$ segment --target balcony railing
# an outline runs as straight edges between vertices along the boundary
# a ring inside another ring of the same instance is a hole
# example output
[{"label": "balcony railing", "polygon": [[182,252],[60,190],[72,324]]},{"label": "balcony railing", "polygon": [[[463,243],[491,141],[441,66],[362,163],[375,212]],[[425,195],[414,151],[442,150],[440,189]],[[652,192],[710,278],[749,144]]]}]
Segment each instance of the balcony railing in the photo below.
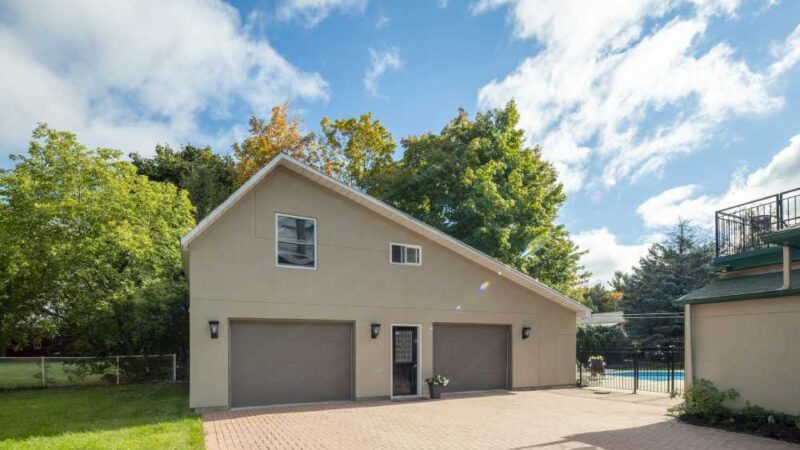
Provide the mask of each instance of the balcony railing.
[{"label": "balcony railing", "polygon": [[717,211],[715,216],[716,224],[716,257],[735,255],[772,246],[762,240],[762,236],[768,233],[795,226],[800,226],[800,188],[787,191]]}]

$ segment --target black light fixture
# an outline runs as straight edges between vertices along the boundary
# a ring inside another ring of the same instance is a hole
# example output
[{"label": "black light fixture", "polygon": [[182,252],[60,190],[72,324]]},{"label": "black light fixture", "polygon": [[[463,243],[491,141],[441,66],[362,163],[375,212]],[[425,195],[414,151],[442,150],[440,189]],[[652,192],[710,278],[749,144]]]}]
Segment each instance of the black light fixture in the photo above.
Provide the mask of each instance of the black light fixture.
[{"label": "black light fixture", "polygon": [[522,339],[529,339],[531,335],[531,327],[527,326],[523,326],[522,329]]},{"label": "black light fixture", "polygon": [[372,339],[376,339],[379,335],[380,334],[381,324],[379,323],[374,323],[372,324],[371,325],[371,337]]},{"label": "black light fixture", "polygon": [[210,337],[213,339],[217,339],[219,335],[219,321],[217,320],[210,320],[209,323],[210,333]]}]

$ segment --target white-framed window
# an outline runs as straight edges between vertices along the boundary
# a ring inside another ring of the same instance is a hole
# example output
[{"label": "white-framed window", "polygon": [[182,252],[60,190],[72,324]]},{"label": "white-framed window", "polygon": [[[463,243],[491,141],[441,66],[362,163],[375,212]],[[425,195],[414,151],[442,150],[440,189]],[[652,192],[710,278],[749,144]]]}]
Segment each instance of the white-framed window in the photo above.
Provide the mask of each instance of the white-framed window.
[{"label": "white-framed window", "polygon": [[316,234],[317,228],[316,219],[279,213],[276,217],[276,266],[281,267],[307,269],[317,269],[317,255]]},{"label": "white-framed window", "polygon": [[390,243],[390,261],[392,264],[409,265],[420,266],[422,262],[422,250],[421,246],[417,245],[394,243]]}]

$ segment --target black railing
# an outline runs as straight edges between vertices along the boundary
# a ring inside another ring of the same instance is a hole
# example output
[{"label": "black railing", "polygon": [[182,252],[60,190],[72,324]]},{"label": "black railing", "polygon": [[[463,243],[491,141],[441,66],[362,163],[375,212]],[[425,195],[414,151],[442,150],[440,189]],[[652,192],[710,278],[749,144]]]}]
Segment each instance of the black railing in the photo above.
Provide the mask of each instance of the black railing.
[{"label": "black railing", "polygon": [[640,391],[655,392],[677,395],[683,392],[684,382],[684,349],[674,345],[654,348],[626,348],[578,350],[576,379],[578,387],[588,387],[630,391],[636,393]]},{"label": "black railing", "polygon": [[761,239],[764,234],[790,227],[800,224],[800,188],[787,191],[717,211],[715,215],[716,229],[716,257],[728,256],[747,252],[772,246]]}]

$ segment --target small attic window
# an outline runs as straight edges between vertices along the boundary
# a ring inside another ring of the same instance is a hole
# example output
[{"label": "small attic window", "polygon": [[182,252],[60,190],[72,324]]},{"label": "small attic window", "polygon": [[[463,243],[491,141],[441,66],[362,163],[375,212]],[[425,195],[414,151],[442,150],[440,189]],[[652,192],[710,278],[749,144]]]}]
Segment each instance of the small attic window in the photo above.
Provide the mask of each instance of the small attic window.
[{"label": "small attic window", "polygon": [[316,219],[282,214],[276,214],[276,265],[280,267],[311,269],[316,269]]},{"label": "small attic window", "polygon": [[421,253],[422,251],[421,246],[405,244],[391,243],[390,246],[390,262],[393,264],[406,265],[421,266]]}]

